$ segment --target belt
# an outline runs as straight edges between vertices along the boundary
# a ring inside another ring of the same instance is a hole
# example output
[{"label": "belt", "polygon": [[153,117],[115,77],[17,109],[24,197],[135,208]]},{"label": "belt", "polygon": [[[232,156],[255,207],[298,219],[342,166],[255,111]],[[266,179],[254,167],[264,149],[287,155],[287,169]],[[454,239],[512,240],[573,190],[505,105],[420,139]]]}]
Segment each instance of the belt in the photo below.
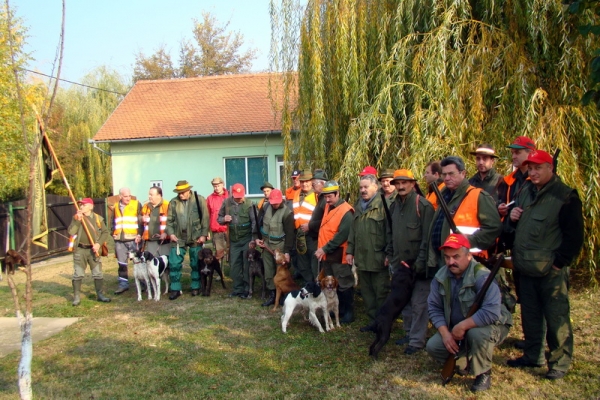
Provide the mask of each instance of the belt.
[{"label": "belt", "polygon": [[78,247],[84,249],[92,249],[93,247],[93,245],[88,245],[78,244]]}]

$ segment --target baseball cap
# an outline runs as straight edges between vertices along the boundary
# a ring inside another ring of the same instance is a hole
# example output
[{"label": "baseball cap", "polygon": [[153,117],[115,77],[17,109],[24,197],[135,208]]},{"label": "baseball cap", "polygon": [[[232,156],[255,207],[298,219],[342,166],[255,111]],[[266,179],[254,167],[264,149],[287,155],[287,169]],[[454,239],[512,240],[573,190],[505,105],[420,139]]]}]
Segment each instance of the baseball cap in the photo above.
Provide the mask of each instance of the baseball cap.
[{"label": "baseball cap", "polygon": [[553,157],[548,153],[542,150],[536,150],[529,153],[527,158],[524,162],[523,160],[523,165],[525,165],[529,163],[540,164],[546,163],[553,164]]},{"label": "baseball cap", "polygon": [[300,175],[300,171],[298,170],[294,170],[291,175],[292,178],[299,177]]},{"label": "baseball cap", "polygon": [[76,203],[81,204],[89,204],[93,205],[94,203],[92,199],[90,198],[83,198]]},{"label": "baseball cap", "polygon": [[456,234],[452,233],[446,239],[446,240],[442,246],[440,246],[439,250],[446,248],[458,249],[462,247],[470,248],[470,244],[468,240],[464,235],[460,234]]},{"label": "baseball cap", "polygon": [[518,136],[513,142],[513,143],[507,146],[508,148],[519,149],[526,149],[535,150],[536,146],[533,140],[524,136]]},{"label": "baseball cap", "polygon": [[281,204],[283,200],[282,192],[278,189],[273,189],[270,194],[269,197],[269,203],[272,204]]},{"label": "baseball cap", "polygon": [[405,169],[401,169],[394,171],[392,183],[395,181],[399,180],[403,180],[416,181],[415,177],[414,179],[414,175],[411,170]]},{"label": "baseball cap", "polygon": [[377,177],[377,171],[374,167],[370,166],[366,166],[359,174],[359,176],[373,175]]},{"label": "baseball cap", "polygon": [[239,183],[237,183],[232,186],[232,194],[233,198],[238,199],[243,198],[245,194],[245,189],[243,185]]},{"label": "baseball cap", "polygon": [[327,181],[324,186],[321,194],[334,193],[339,191],[339,184],[338,182],[334,180],[329,180],[331,181]]}]

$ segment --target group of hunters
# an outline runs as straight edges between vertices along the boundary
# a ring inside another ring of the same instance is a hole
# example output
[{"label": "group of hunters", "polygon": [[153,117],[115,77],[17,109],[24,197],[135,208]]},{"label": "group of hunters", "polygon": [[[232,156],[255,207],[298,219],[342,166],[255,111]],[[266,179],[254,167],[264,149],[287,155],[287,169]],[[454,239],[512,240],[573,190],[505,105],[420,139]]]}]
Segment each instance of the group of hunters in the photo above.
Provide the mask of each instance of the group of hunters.
[{"label": "group of hunters", "polygon": [[[249,280],[245,253],[251,241],[262,248],[281,251],[294,268],[294,278],[307,282],[316,279],[321,270],[337,278],[341,323],[354,322],[354,278],[352,266],[357,270],[360,292],[369,322],[361,331],[368,331],[390,289],[390,275],[402,268],[411,268],[415,278],[410,304],[402,311],[405,336],[395,343],[406,346],[404,352],[408,356],[424,349],[436,360],[443,362],[453,353],[457,358],[458,371],[477,376],[470,390],[481,391],[490,388],[493,348],[503,342],[511,326],[515,298],[506,284],[490,284],[476,313],[467,314],[490,272],[483,263],[497,253],[510,254],[517,300],[520,304],[524,341],[517,342],[524,354],[507,362],[509,367],[548,367],[547,380],[561,379],[572,364],[573,340],[568,293],[570,264],[575,260],[583,244],[582,204],[575,189],[566,186],[556,174],[553,156],[537,148],[533,140],[520,135],[509,145],[514,171],[504,177],[493,168],[498,156],[490,144],[481,144],[473,153],[478,171],[469,179],[466,175],[465,162],[455,155],[427,165],[424,176],[429,190],[423,194],[412,171],[404,169],[378,171],[370,165],[360,172],[359,199],[353,207],[340,195],[340,185],[321,170],[292,172],[293,185],[283,193],[266,182],[261,188],[265,196],[257,206],[247,199],[244,186],[236,182],[228,192],[219,176],[211,181],[214,191],[206,199],[195,192],[187,181],[179,181],[174,191],[178,195],[169,202],[163,199],[161,187],[152,187],[146,204],[133,199],[128,188],[121,188],[111,228],[119,267],[117,295],[129,289],[127,265],[128,251],[144,247],[154,254],[168,255],[170,271],[170,301],[182,295],[181,272],[184,256],[189,251],[192,297],[200,294],[199,251],[210,236],[217,260],[228,258],[233,286],[230,297],[248,298]],[[80,304],[80,288],[86,265],[90,265],[99,302],[111,301],[102,293],[103,282],[99,250],[110,234],[102,218],[93,212],[93,200],[84,198],[68,229],[74,240],[73,306]],[[262,306],[274,304],[276,263],[270,251],[262,252],[268,297]],[[91,242],[81,226],[84,219],[95,240]],[[427,341],[429,320],[438,332]],[[453,220],[457,233],[451,230]],[[499,282],[506,282],[500,273]]]}]

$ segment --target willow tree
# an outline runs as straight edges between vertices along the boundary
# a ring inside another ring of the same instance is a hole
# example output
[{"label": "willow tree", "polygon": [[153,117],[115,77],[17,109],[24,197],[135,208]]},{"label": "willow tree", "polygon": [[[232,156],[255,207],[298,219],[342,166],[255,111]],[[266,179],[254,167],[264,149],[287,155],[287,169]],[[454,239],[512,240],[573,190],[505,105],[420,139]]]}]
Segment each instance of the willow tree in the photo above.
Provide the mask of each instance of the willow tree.
[{"label": "willow tree", "polygon": [[[79,197],[104,197],[112,193],[112,179],[110,158],[106,153],[109,145],[98,145],[104,152],[99,151],[93,147],[88,142],[96,133],[118,105],[128,90],[123,78],[116,72],[104,67],[99,67],[84,77],[81,82],[89,87],[73,86],[66,90],[60,91],[57,97],[57,103],[49,127],[49,133],[68,181],[75,195]],[[49,189],[55,193],[66,195],[66,189],[62,181],[58,180]]]},{"label": "willow tree", "polygon": [[[408,167],[419,175],[429,161],[452,154],[464,157],[472,174],[475,170],[469,152],[480,143],[489,142],[501,151],[516,135],[526,135],[535,139],[539,147],[551,152],[558,148],[562,150],[558,172],[566,183],[578,188],[585,205],[586,242],[579,264],[593,276],[600,257],[600,190],[600,117],[594,107],[582,107],[579,99],[586,90],[589,61],[598,44],[595,36],[582,37],[576,26],[597,22],[591,12],[574,16],[557,0],[308,0],[299,28],[298,105],[294,111],[297,133],[284,129],[284,141],[299,147],[286,161],[309,167],[325,167],[347,187],[356,187],[357,172],[369,164],[382,168]],[[510,172],[510,157],[508,151],[497,167],[506,173]],[[295,43],[291,40],[280,47],[293,51]],[[291,19],[293,15],[281,15],[278,20]],[[281,6],[281,14],[289,7]],[[296,1],[282,0],[282,4]]]}]

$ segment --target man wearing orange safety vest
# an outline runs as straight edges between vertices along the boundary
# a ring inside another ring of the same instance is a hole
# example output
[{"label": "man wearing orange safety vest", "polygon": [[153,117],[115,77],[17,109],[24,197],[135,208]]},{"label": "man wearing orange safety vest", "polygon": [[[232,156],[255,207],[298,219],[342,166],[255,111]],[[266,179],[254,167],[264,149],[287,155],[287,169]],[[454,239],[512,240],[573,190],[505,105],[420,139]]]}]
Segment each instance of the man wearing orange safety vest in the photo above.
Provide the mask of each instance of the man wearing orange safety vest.
[{"label": "man wearing orange safety vest", "polygon": [[119,203],[115,205],[113,227],[113,236],[115,243],[115,251],[118,263],[118,287],[114,294],[121,294],[129,289],[128,274],[128,255],[129,251],[134,251],[142,248],[142,240],[143,226],[140,216],[142,207],[138,200],[133,200],[129,188],[124,187],[119,190]]},{"label": "man wearing orange safety vest", "polygon": [[427,164],[425,171],[424,177],[427,185],[428,193],[426,198],[432,205],[435,211],[438,206],[437,202],[437,198],[434,191],[431,189],[430,184],[434,182],[438,185],[440,192],[446,187],[441,176],[442,170],[439,161],[432,161]]},{"label": "man wearing orange safety vest", "polygon": [[142,237],[145,243],[145,250],[155,255],[168,255],[170,251],[170,240],[167,236],[166,231],[166,227],[169,201],[163,199],[162,187],[153,187],[149,189],[149,200],[142,208],[141,214],[144,229]]},{"label": "man wearing orange safety vest", "polygon": [[351,265],[346,263],[346,252],[348,235],[353,221],[353,214],[354,210],[340,195],[339,184],[334,180],[326,182],[321,192],[326,203],[318,235],[318,248],[315,253],[316,258],[321,262],[321,267],[326,275],[333,275],[338,281],[338,291],[340,323],[352,323],[354,319],[353,307],[354,279]]},{"label": "man wearing orange safety vest", "polygon": [[[471,251],[483,257],[488,257],[486,249],[491,248],[502,229],[502,224],[496,206],[495,200],[485,191],[471,186],[466,178],[465,162],[458,156],[450,156],[443,159],[440,164],[442,168],[442,175],[446,186],[441,192],[456,225],[459,231],[467,237],[471,245]],[[450,228],[440,206],[434,215],[429,234],[430,241],[427,265],[427,277],[432,278],[439,269],[444,266],[444,260],[439,249],[450,234]]]},{"label": "man wearing orange safety vest", "polygon": [[503,228],[498,245],[499,251],[511,249],[514,241],[515,229],[509,218],[506,217],[515,206],[520,206],[510,202],[515,199],[527,180],[529,180],[526,161],[530,153],[536,150],[536,146],[533,140],[523,136],[518,136],[508,147],[511,152],[512,163],[514,170],[511,174],[507,175],[499,184],[498,189],[498,211],[503,221]]},{"label": "man wearing orange safety vest", "polygon": [[311,259],[317,249],[317,245],[315,239],[309,234],[309,222],[317,203],[317,198],[312,188],[312,180],[313,176],[311,170],[303,170],[299,178],[301,185],[301,190],[295,194],[293,202],[293,211],[295,224],[296,234],[297,266],[298,270],[306,282],[313,281],[315,277],[311,267]]}]

